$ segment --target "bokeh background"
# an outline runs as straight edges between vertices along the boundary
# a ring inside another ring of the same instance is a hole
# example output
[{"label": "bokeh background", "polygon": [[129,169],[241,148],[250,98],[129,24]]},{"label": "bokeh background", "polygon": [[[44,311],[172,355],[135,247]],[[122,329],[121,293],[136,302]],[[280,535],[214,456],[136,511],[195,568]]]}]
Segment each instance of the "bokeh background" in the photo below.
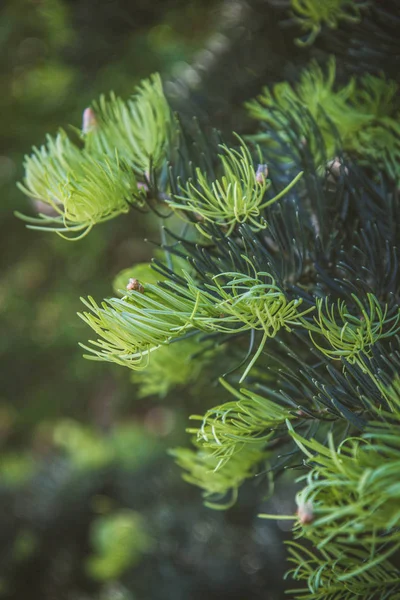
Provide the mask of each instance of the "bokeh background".
[{"label": "bokeh background", "polygon": [[[224,130],[243,130],[247,125],[242,103],[258,91],[262,83],[284,77],[285,69],[296,70],[297,52],[287,64],[291,48],[263,2],[199,0],[1,0],[0,11],[0,453],[0,598],[53,600],[119,600],[276,599],[282,597],[281,580],[286,567],[281,542],[286,533],[276,524],[256,519],[262,495],[255,484],[244,488],[237,506],[228,512],[211,511],[202,505],[200,492],[183,482],[178,468],[167,454],[168,448],[189,443],[185,430],[189,413],[204,411],[211,399],[190,389],[179,389],[165,398],[141,396],[124,368],[84,360],[77,342],[87,340],[88,330],[75,314],[81,309],[80,296],[93,295],[97,300],[112,294],[112,281],[121,270],[149,259],[154,247],[143,239],[158,241],[159,230],[153,216],[134,213],[94,228],[91,234],[78,243],[68,243],[53,234],[29,231],[12,213],[30,211],[29,202],[15,186],[23,174],[23,156],[60,127],[80,126],[83,109],[102,93],[112,90],[126,99],[140,80],[158,70],[162,75],[173,106],[188,116],[194,113]],[[278,492],[275,501],[283,511],[288,493]]]}]

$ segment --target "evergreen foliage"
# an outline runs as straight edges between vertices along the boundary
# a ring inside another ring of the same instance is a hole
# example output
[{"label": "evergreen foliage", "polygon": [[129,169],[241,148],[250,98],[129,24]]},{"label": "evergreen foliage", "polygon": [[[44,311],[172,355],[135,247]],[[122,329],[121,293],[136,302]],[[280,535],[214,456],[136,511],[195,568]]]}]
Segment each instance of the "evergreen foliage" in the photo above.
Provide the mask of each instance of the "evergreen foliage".
[{"label": "evergreen foliage", "polygon": [[291,0],[291,7],[295,18],[300,26],[305,32],[305,37],[297,40],[298,45],[309,45],[313,43],[324,26],[335,29],[339,26],[341,21],[346,21],[350,23],[358,23],[361,19],[363,10],[368,6],[368,2],[360,2],[357,0],[329,0],[322,2],[317,2],[314,0]]},{"label": "evergreen foliage", "polygon": [[250,115],[266,126],[255,138],[270,147],[276,143],[276,137],[286,135],[286,143],[291,144],[290,123],[295,122],[296,134],[308,145],[315,160],[322,163],[325,157],[332,160],[338,152],[344,152],[358,159],[361,164],[367,164],[373,168],[383,168],[396,180],[399,176],[398,168],[400,152],[399,139],[399,119],[400,109],[398,84],[394,81],[366,74],[359,78],[352,78],[343,86],[336,81],[336,65],[334,57],[331,57],[325,71],[315,61],[301,73],[299,81],[293,86],[288,82],[276,83],[272,89],[265,88],[257,99],[247,103]]},{"label": "evergreen foliage", "polygon": [[[155,75],[143,83],[137,94],[126,103],[113,95],[108,103],[103,96],[93,109],[85,111],[82,137],[83,149],[73,143],[62,130],[54,140],[49,135],[47,145],[35,150],[31,156],[25,158],[25,182],[19,188],[30,197],[48,204],[55,214],[51,215],[40,214],[38,218],[16,214],[36,229],[50,229],[65,237],[65,232],[81,234],[67,239],[79,239],[88,233],[94,225],[128,211],[131,204],[143,206],[146,182],[154,178],[154,174],[166,154],[166,148],[171,130],[172,115],[163,93],[159,76]],[[138,183],[135,173],[144,180]]]},{"label": "evergreen foliage", "polygon": [[[134,101],[101,98],[83,135],[84,150],[74,149],[63,135],[27,160],[26,190],[58,210],[61,229],[87,233],[92,225],[124,211],[130,205],[149,205],[164,221],[170,209],[172,225],[162,230],[162,240],[152,268],[160,277],[132,279],[126,290],[100,304],[92,298],[82,300],[89,311],[80,315],[99,337],[85,347],[91,359],[116,363],[146,374],[142,391],[162,393],[208,370],[222,343],[232,365],[226,373],[221,367],[221,385],[235,398],[192,418],[201,424],[191,430],[194,448],[176,448],[172,453],[188,481],[201,488],[207,505],[223,509],[235,503],[241,483],[257,475],[268,492],[273,472],[299,465],[306,471],[294,521],[294,536],[299,540],[289,545],[294,566],[289,575],[307,586],[291,591],[296,598],[343,600],[356,597],[381,600],[400,597],[400,576],[394,559],[400,547],[398,495],[400,404],[398,374],[400,363],[399,181],[400,171],[397,82],[370,75],[337,82],[335,61],[331,57],[325,70],[315,62],[301,74],[299,84],[279,83],[248,104],[251,115],[263,123],[261,132],[235,145],[198,139],[191,128],[171,116],[158,76],[144,83]],[[344,19],[360,19],[362,4],[349,2],[292,2],[311,43],[325,24],[334,28]],[[88,208],[78,213],[68,209],[70,180],[80,183]],[[102,178],[110,173],[112,159],[130,181],[119,175],[103,210]],[[197,344],[201,355],[192,371],[174,372],[182,352],[189,355]],[[82,169],[95,162],[102,175],[88,179]],[[174,215],[183,218],[186,225],[179,231]],[[79,152],[84,161],[78,166],[74,161]],[[67,196],[54,195],[61,185]]]},{"label": "evergreen foliage", "polygon": [[226,227],[226,235],[230,236],[237,224],[249,222],[254,230],[268,226],[261,217],[263,209],[277,201],[289,191],[303,173],[301,173],[283,190],[271,199],[264,201],[265,194],[271,183],[262,172],[262,163],[255,172],[252,158],[248,148],[242,143],[240,150],[230,149],[222,144],[223,155],[220,155],[223,171],[222,179],[210,183],[200,169],[196,168],[196,182],[189,181],[183,196],[175,196],[175,201],[167,203],[173,208],[194,213],[200,222],[197,226],[202,232],[201,221],[218,224]]},{"label": "evergreen foliage", "polygon": [[204,369],[208,368],[211,361],[219,360],[222,347],[216,348],[206,341],[202,341],[193,337],[189,337],[176,344],[165,345],[156,350],[145,370],[135,371],[132,375],[132,382],[139,386],[139,397],[157,395],[162,398],[179,386],[196,385]]},{"label": "evergreen foliage", "polygon": [[42,214],[37,219],[18,214],[21,218],[31,224],[32,229],[50,229],[65,237],[65,233],[83,232],[80,236],[66,239],[78,239],[89,232],[93,225],[114,217],[129,210],[129,202],[138,186],[134,174],[120,163],[116,150],[113,158],[99,155],[93,156],[81,150],[70,141],[64,132],[60,132],[54,140],[49,137],[47,147],[36,149],[31,157],[27,157],[25,163],[26,174],[24,185],[20,185],[20,189],[32,198],[46,203],[54,210],[54,216]]},{"label": "evergreen foliage", "polygon": [[317,552],[311,553],[295,542],[290,547],[293,561],[297,564],[291,575],[296,579],[308,581],[309,591],[297,591],[300,598],[333,598],[343,600],[356,597],[367,598],[398,598],[400,593],[400,582],[396,565],[390,561],[400,549],[399,524],[399,486],[395,476],[399,468],[399,431],[400,405],[398,377],[390,389],[386,390],[388,409],[375,409],[375,420],[371,420],[360,436],[347,438],[340,444],[335,443],[334,436],[330,435],[327,446],[312,440],[305,439],[289,427],[293,438],[305,454],[310,467],[309,473],[301,479],[306,482],[297,499],[299,507],[308,505],[312,514],[308,523],[298,524],[295,528],[295,537],[309,539]]},{"label": "evergreen foliage", "polygon": [[135,96],[126,102],[112,94],[109,100],[102,96],[99,102],[93,104],[93,114],[94,122],[86,133],[86,143],[90,150],[99,153],[103,152],[109,156],[113,156],[116,149],[125,162],[140,176],[147,173],[148,177],[152,168],[156,169],[160,167],[165,159],[166,149],[173,133],[173,117],[163,92],[161,80],[159,74],[155,74],[147,80],[143,81]]}]

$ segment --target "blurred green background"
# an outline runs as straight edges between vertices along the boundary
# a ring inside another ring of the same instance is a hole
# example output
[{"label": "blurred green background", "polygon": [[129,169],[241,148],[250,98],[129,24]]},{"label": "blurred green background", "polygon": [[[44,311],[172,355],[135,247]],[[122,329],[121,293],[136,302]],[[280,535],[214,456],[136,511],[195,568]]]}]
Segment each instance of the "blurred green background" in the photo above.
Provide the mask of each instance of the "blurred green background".
[{"label": "blurred green background", "polygon": [[[30,211],[29,202],[15,186],[23,174],[23,155],[44,142],[46,133],[54,134],[59,127],[80,126],[82,111],[92,100],[110,89],[127,98],[141,79],[158,70],[167,81],[179,77],[195,80],[191,60],[208,61],[203,44],[211,39],[215,51],[226,43],[217,28],[225,23],[220,10],[240,8],[240,3],[199,0],[3,0],[0,7],[0,344],[1,375],[0,396],[0,597],[5,599],[78,600],[97,598],[104,600],[228,598],[277,599],[284,567],[281,545],[282,531],[276,526],[256,519],[259,498],[253,489],[243,495],[238,507],[226,514],[203,508],[199,491],[182,482],[178,469],[166,452],[168,448],[187,441],[184,431],[189,413],[198,411],[189,389],[175,393],[172,404],[158,398],[139,398],[127,371],[112,365],[85,361],[77,342],[87,340],[88,330],[75,314],[81,309],[80,296],[92,295],[98,300],[112,293],[112,280],[122,270],[150,258],[153,248],[142,239],[158,240],[158,226],[152,216],[133,213],[97,227],[79,243],[69,243],[52,234],[30,231],[12,215],[14,210]],[[187,109],[184,93],[177,104]]]}]

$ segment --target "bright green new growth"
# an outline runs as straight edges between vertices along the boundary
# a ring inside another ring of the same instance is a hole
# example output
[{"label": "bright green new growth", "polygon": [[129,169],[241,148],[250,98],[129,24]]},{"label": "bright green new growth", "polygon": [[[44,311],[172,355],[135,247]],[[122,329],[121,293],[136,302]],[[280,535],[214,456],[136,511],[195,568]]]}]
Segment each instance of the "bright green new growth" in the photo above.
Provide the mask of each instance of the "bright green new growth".
[{"label": "bright green new growth", "polygon": [[262,173],[258,176],[249,150],[245,144],[241,142],[240,150],[231,149],[224,145],[220,145],[224,153],[219,155],[223,171],[222,177],[210,183],[207,177],[198,167],[196,171],[196,182],[190,181],[182,190],[183,194],[175,197],[175,201],[169,201],[170,206],[181,211],[187,211],[194,214],[198,220],[197,227],[203,234],[202,221],[219,225],[226,228],[226,236],[231,235],[237,224],[248,223],[255,230],[259,230],[268,226],[262,215],[264,209],[280,199],[295,185],[303,173],[298,174],[287,187],[271,199],[266,200],[264,196],[272,183]]},{"label": "bright green new growth", "polygon": [[[197,473],[198,465],[197,460],[203,460],[205,456],[215,458],[214,467],[216,471],[224,470],[231,459],[237,452],[241,452],[244,446],[267,446],[269,442],[284,435],[286,430],[285,424],[300,417],[290,408],[280,405],[257,394],[253,391],[243,389],[238,392],[224,380],[220,380],[223,386],[239,399],[211,409],[203,416],[192,416],[193,420],[203,422],[199,428],[187,430],[196,436],[195,441],[200,457],[193,461],[184,465],[190,473],[191,466]],[[298,315],[299,323],[295,318],[292,324],[299,325],[308,330],[311,338],[318,349],[332,359],[345,358],[350,364],[357,363],[365,371],[365,366],[361,358],[361,353],[368,356],[373,345],[380,340],[395,335],[400,317],[398,311],[393,317],[387,318],[387,305],[383,310],[376,297],[368,293],[366,305],[354,296],[353,299],[360,316],[355,316],[349,312],[344,302],[332,304],[322,298],[316,301],[315,325],[304,319],[302,315],[310,313],[315,309],[311,308]],[[248,315],[246,325],[256,329],[264,326],[267,321],[259,309],[254,311],[254,321]],[[390,398],[377,380],[373,378],[373,382],[390,405]],[[252,287],[251,291],[267,301],[268,294],[264,287],[264,296],[258,287]],[[321,347],[314,339],[317,334],[329,343],[329,348]],[[251,368],[260,354],[259,349],[250,364]],[[224,471],[226,481],[230,477],[231,469]],[[245,305],[250,313],[251,295]],[[241,379],[242,382],[250,368],[248,368]],[[202,487],[207,490],[205,479]],[[283,322],[282,326],[287,329],[287,323]],[[259,345],[262,350],[265,341]],[[241,315],[242,323],[246,316]],[[224,324],[218,327],[223,330]]]},{"label": "bright green new growth", "polygon": [[158,169],[165,162],[168,146],[174,134],[174,121],[172,113],[163,91],[161,78],[157,73],[147,80],[143,81],[136,94],[126,102],[112,94],[109,101],[103,95],[99,101],[93,105],[95,118],[98,122],[86,135],[86,143],[90,149],[112,155],[117,148],[119,154],[130,167],[140,176],[145,175],[149,180],[151,171]]},{"label": "bright green new growth", "polygon": [[[337,547],[328,552],[316,553],[292,541],[289,545],[289,562],[298,565],[286,574],[293,579],[303,583],[303,587],[287,591],[297,600],[400,600],[400,590],[398,570],[390,560],[383,559],[377,564],[372,564],[370,551],[360,548],[347,549],[345,554]],[[347,573],[349,565],[367,564],[368,568],[348,581],[339,579],[343,575]]]},{"label": "bright green new growth", "polygon": [[[302,299],[296,299],[289,301],[281,289],[277,286],[272,276],[267,273],[255,273],[254,277],[239,273],[222,273],[213,277],[213,283],[207,286],[211,293],[199,290],[197,292],[197,301],[202,300],[214,301],[214,309],[221,313],[209,326],[215,331],[226,333],[236,333],[249,330],[262,331],[263,335],[258,348],[239,381],[243,381],[259,357],[268,338],[273,338],[282,328],[290,332],[293,326],[302,325],[302,317],[312,311],[313,307],[298,313],[298,308],[302,303]],[[196,326],[202,327],[204,321],[201,317],[194,320]],[[219,298],[219,302],[215,304],[215,298]]]},{"label": "bright green new growth", "polygon": [[[345,358],[349,363],[353,364],[358,361],[361,352],[369,356],[371,347],[379,340],[393,335],[399,330],[400,310],[391,318],[387,317],[388,307],[382,308],[377,298],[371,294],[367,294],[367,308],[353,293],[352,298],[357,308],[358,316],[351,314],[344,301],[338,301],[337,304],[330,303],[328,298],[316,300],[317,314],[314,318],[317,326],[308,323],[304,325],[309,329],[310,337],[314,344],[320,351],[331,359],[338,360]],[[316,340],[313,333],[324,337],[329,344],[328,348],[320,345]],[[363,363],[359,361],[361,368]]]},{"label": "bright green new growth", "polygon": [[197,452],[186,448],[178,448],[170,453],[175,457],[177,464],[187,471],[183,476],[186,481],[203,489],[203,496],[205,500],[205,505],[217,509],[225,509],[233,505],[236,501],[239,488],[246,479],[254,476],[256,467],[268,458],[263,449],[263,443],[244,446],[232,456],[230,461],[222,469],[218,469],[220,460],[208,448],[201,449]]},{"label": "bright green new growth", "polygon": [[97,360],[105,360],[139,370],[147,367],[151,353],[189,330],[235,334],[252,330],[263,331],[263,336],[257,350],[240,380],[244,379],[260,355],[267,339],[275,336],[281,328],[291,332],[291,327],[302,325],[302,317],[312,311],[313,307],[301,312],[297,311],[303,300],[297,299],[289,301],[268,273],[256,273],[254,277],[238,273],[221,273],[212,278],[213,283],[203,288],[187,273],[183,272],[188,287],[170,282],[168,289],[158,285],[144,284],[144,292],[132,291],[122,298],[110,298],[100,306],[91,298],[82,300],[92,313],[86,312],[79,316],[103,339],[90,342],[94,347],[82,346],[92,354],[85,357]]},{"label": "bright green new growth", "polygon": [[308,440],[296,433],[288,423],[289,431],[296,442],[307,456],[312,470],[300,480],[306,480],[306,486],[297,496],[298,507],[308,506],[312,513],[308,522],[296,527],[297,537],[303,537],[312,542],[316,552],[310,552],[297,543],[291,545],[293,560],[298,566],[290,573],[296,580],[307,580],[310,591],[296,590],[297,598],[319,600],[345,600],[358,597],[363,600],[377,598],[400,598],[400,583],[397,570],[390,560],[400,548],[400,487],[397,476],[400,471],[400,389],[398,379],[390,389],[390,411],[375,410],[378,420],[370,422],[364,433],[356,438],[349,438],[336,447],[331,436],[328,447],[313,440]]},{"label": "bright green new growth", "polygon": [[163,399],[172,389],[178,386],[191,384],[195,385],[204,370],[209,364],[211,360],[218,358],[218,348],[211,348],[198,340],[198,336],[181,340],[177,343],[160,346],[157,351],[152,354],[151,359],[146,369],[132,372],[131,381],[139,386],[138,397],[157,395]]},{"label": "bright green new growth", "polygon": [[[317,165],[321,165],[324,159],[333,159],[341,149],[358,158],[362,164],[366,163],[377,168],[384,167],[393,179],[400,178],[400,106],[397,82],[366,74],[357,81],[354,77],[344,86],[335,85],[336,73],[335,59],[331,56],[326,75],[316,62],[312,62],[309,68],[302,72],[298,83],[292,87],[290,83],[284,82],[274,85],[272,90],[265,88],[260,96],[246,105],[252,117],[267,124],[269,129],[278,133],[281,138],[292,144],[284,130],[289,124],[287,114],[296,122],[300,135],[308,145]],[[260,142],[269,146],[277,144],[270,133],[261,133],[255,137]],[[306,108],[312,121],[303,117]],[[317,139],[315,135],[315,126],[321,137]],[[320,148],[323,141],[324,148]]]},{"label": "bright green new growth", "polygon": [[109,103],[102,97],[96,107],[97,113],[92,110],[90,128],[82,134],[83,149],[74,144],[63,130],[54,138],[48,136],[46,145],[33,149],[33,155],[25,157],[25,173],[24,182],[18,186],[25,194],[50,206],[55,216],[40,214],[37,218],[16,214],[28,223],[30,228],[54,231],[67,239],[79,239],[87,234],[95,224],[111,219],[118,215],[129,211],[130,205],[135,204],[140,206],[144,204],[145,186],[138,186],[136,176],[140,176],[148,182],[154,178],[155,171],[165,161],[169,142],[173,136],[173,118],[163,91],[160,76],[155,75],[143,82],[136,95],[126,103],[112,95]]},{"label": "bright green new growth", "polygon": [[[254,273],[254,277],[243,273],[227,272],[216,275],[212,278],[213,283],[206,285],[210,292],[193,287],[193,283],[189,282],[189,289],[197,292],[197,299],[214,303],[214,310],[221,312],[218,318],[211,326],[214,330],[226,333],[232,332],[232,325],[235,333],[252,329],[263,331],[266,338],[273,338],[282,327],[291,332],[291,326],[301,325],[300,318],[314,309],[312,308],[298,314],[297,308],[303,303],[301,299],[288,300],[284,293],[276,284],[274,278],[267,272]],[[201,317],[194,319],[196,324],[201,325],[202,321]],[[214,302],[217,297],[219,302]]]},{"label": "bright green new growth", "polygon": [[87,358],[112,362],[134,369],[144,369],[148,364],[150,353],[174,338],[182,335],[189,325],[195,302],[191,298],[178,297],[171,292],[154,285],[148,284],[145,288],[145,293],[131,291],[121,299],[115,298],[109,299],[100,306],[91,298],[82,300],[92,313],[85,312],[79,316],[102,338],[96,341],[91,341],[92,347],[82,346],[91,353]]},{"label": "bright green new growth", "polygon": [[[18,217],[29,223],[29,228],[54,231],[67,239],[78,239],[88,233],[95,224],[108,220],[122,213],[128,212],[130,204],[134,202],[142,203],[135,176],[120,160],[116,151],[112,156],[98,155],[91,155],[87,150],[78,148],[62,130],[55,138],[48,137],[47,145],[39,149],[35,148],[32,155],[25,158],[25,172],[24,185],[19,184],[20,189],[27,195],[48,204],[54,212],[54,217],[42,214],[35,218],[28,217],[18,213]],[[65,235],[70,233],[78,236],[72,238]]]},{"label": "bright green new growth", "polygon": [[189,429],[189,433],[196,434],[196,443],[199,448],[206,449],[218,460],[215,470],[223,469],[236,453],[241,452],[245,445],[255,445],[260,448],[260,443],[267,444],[276,433],[276,428],[285,424],[286,420],[292,418],[289,410],[246,389],[236,390],[221,378],[220,383],[239,400],[226,403],[209,410],[204,416],[191,416],[192,420],[201,420],[203,425],[198,429]]},{"label": "bright green new growth", "polygon": [[300,45],[312,45],[324,25],[330,28],[337,28],[341,20],[353,23],[358,23],[362,16],[362,9],[368,6],[368,2],[359,2],[356,0],[291,0],[291,7],[297,21],[308,37],[304,40],[298,39],[295,41]]}]

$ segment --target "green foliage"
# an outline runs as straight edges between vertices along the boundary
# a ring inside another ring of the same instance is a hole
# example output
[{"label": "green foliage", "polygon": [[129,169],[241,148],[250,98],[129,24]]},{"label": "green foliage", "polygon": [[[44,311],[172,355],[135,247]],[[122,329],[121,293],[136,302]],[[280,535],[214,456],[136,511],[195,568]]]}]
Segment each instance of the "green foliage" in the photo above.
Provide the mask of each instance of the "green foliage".
[{"label": "green foliage", "polygon": [[146,397],[152,395],[157,395],[163,399],[171,390],[178,386],[194,385],[199,379],[204,370],[208,367],[211,361],[218,359],[218,355],[221,348],[210,347],[209,343],[200,341],[192,336],[177,343],[161,346],[152,356],[147,368],[141,371],[133,371],[131,381],[139,386],[138,397]]},{"label": "green foliage", "polygon": [[394,179],[399,177],[400,148],[399,141],[399,114],[400,108],[397,82],[367,74],[357,79],[353,78],[345,85],[337,85],[336,80],[336,68],[335,59],[331,56],[326,74],[316,62],[311,63],[310,67],[302,72],[298,83],[293,86],[288,82],[277,83],[272,89],[264,88],[260,97],[246,104],[250,115],[268,126],[268,131],[255,137],[269,148],[276,146],[276,134],[290,144],[292,139],[287,126],[292,119],[298,128],[297,134],[308,147],[317,165],[321,165],[325,157],[332,160],[341,149],[359,159],[362,164],[368,164],[374,168],[384,167]]},{"label": "green foliage", "polygon": [[[352,600],[356,598],[364,600],[398,600],[400,596],[400,590],[398,570],[389,560],[382,559],[376,564],[371,564],[371,556],[368,551],[361,549],[347,549],[346,553],[333,551],[314,553],[296,543],[292,542],[289,546],[289,561],[301,565],[289,572],[293,578],[306,584],[309,590],[303,587],[288,590],[292,597],[301,600]],[[353,575],[349,582],[345,578],[350,564],[368,564],[368,569]]]},{"label": "green foliage", "polygon": [[308,505],[312,511],[312,516],[307,523],[299,524],[295,530],[295,536],[310,540],[317,552],[309,554],[297,544],[292,545],[292,557],[297,566],[292,572],[294,579],[308,581],[309,591],[298,592],[297,598],[345,600],[349,598],[397,598],[400,593],[400,583],[397,570],[390,560],[400,548],[399,522],[400,518],[399,502],[400,488],[396,476],[400,467],[400,387],[397,379],[390,391],[390,410],[376,409],[376,420],[370,422],[361,436],[348,438],[338,446],[331,435],[328,447],[312,439],[307,440],[288,426],[293,438],[306,455],[311,468],[308,474],[300,480],[306,480],[306,485],[298,495],[297,502],[300,507]]},{"label": "green foliage", "polygon": [[206,506],[218,509],[225,509],[233,505],[237,499],[238,489],[246,479],[253,477],[261,463],[268,458],[261,442],[244,446],[231,456],[230,460],[220,469],[220,460],[214,453],[207,448],[202,448],[196,452],[187,448],[177,448],[170,452],[180,467],[185,470],[183,477],[186,481],[201,488]]},{"label": "green foliage", "polygon": [[[134,180],[119,184],[141,203],[147,202],[165,222],[167,215],[157,212],[170,206],[188,221],[179,234],[173,227],[161,229],[161,250],[152,264],[160,279],[142,265],[122,273],[113,285],[121,296],[98,303],[91,297],[82,301],[89,310],[80,315],[99,337],[90,343],[88,358],[116,363],[131,368],[143,394],[165,395],[175,385],[194,382],[222,353],[231,366],[220,383],[236,398],[192,417],[202,425],[190,429],[195,449],[179,448],[172,452],[187,481],[201,488],[206,505],[223,509],[235,503],[241,483],[260,473],[278,471],[287,466],[298,465],[301,450],[306,454],[306,486],[298,497],[299,507],[294,534],[313,543],[314,551],[304,550],[299,542],[292,544],[293,578],[307,583],[308,589],[294,591],[298,598],[343,600],[354,596],[379,600],[399,594],[399,578],[393,560],[400,549],[398,496],[400,401],[396,379],[400,366],[400,291],[398,235],[400,157],[397,84],[369,75],[337,86],[335,60],[329,60],[327,74],[314,62],[295,87],[282,83],[249,104],[250,114],[263,122],[264,130],[257,137],[273,168],[262,164],[256,169],[249,148],[240,140],[239,149],[202,143],[181,124],[179,136],[158,77],[151,78],[127,104],[114,96],[85,111],[82,156],[110,165],[112,160]],[[132,524],[102,522],[98,556],[88,566],[95,578],[108,579],[118,576],[128,564],[114,548],[124,545],[127,530],[132,538]],[[59,432],[59,443],[78,465],[107,465],[98,436],[68,428]],[[43,155],[38,150],[27,180],[38,178],[64,222],[67,216],[65,199],[61,209],[53,196],[65,155],[53,162],[55,143]],[[346,15],[347,1],[319,7],[313,3],[294,3],[312,40],[323,23],[333,28]],[[86,232],[94,222],[106,219],[92,193],[99,177],[89,178],[80,165],[71,170],[90,192],[89,206],[96,205],[96,220],[85,214],[71,227]],[[119,456],[110,437],[106,456]],[[247,378],[247,388],[236,392],[235,384]],[[104,557],[103,537],[112,541]],[[46,160],[52,176],[47,188]]]},{"label": "green foliage", "polygon": [[189,290],[196,294],[196,301],[210,306],[209,312],[211,317],[213,313],[219,311],[218,317],[210,321],[202,318],[201,313],[196,319],[197,313],[194,313],[194,323],[200,327],[207,323],[211,329],[225,333],[244,331],[251,329],[262,330],[266,338],[275,336],[282,326],[290,331],[290,325],[297,325],[302,314],[297,312],[297,308],[302,302],[295,300],[288,303],[283,292],[279,288],[270,274],[266,273],[256,273],[254,277],[238,272],[226,272],[212,277],[212,282],[207,287],[209,291],[201,290],[194,286],[192,280],[189,285]]},{"label": "green foliage", "polygon": [[[338,301],[337,305],[329,303],[328,298],[316,300],[317,314],[314,318],[317,326],[306,324],[312,341],[319,350],[331,359],[339,360],[343,357],[350,363],[356,362],[359,358],[360,354],[369,355],[372,346],[379,340],[393,335],[399,330],[400,310],[397,309],[396,314],[390,318],[387,316],[388,308],[382,309],[378,300],[373,294],[367,294],[366,305],[353,294],[352,299],[359,316],[351,314],[344,301]],[[329,344],[328,348],[322,346],[315,340],[313,333],[323,337]]]},{"label": "green foliage", "polygon": [[103,152],[112,157],[117,149],[120,157],[141,177],[146,176],[149,180],[151,171],[159,169],[166,158],[168,146],[173,140],[175,126],[173,117],[163,91],[161,79],[159,74],[155,74],[139,86],[136,95],[126,102],[112,94],[108,102],[103,95],[99,102],[93,104],[94,116],[94,123],[85,135],[87,147],[92,151]]},{"label": "green foliage", "polygon": [[25,173],[24,184],[19,186],[22,191],[33,199],[43,202],[51,207],[50,215],[40,213],[38,218],[16,215],[29,223],[31,228],[55,231],[62,236],[66,233],[79,234],[66,239],[79,239],[87,234],[95,224],[111,219],[120,214],[128,212],[131,204],[144,205],[145,185],[139,186],[135,176],[135,172],[149,181],[154,177],[153,170],[158,168],[166,156],[166,148],[171,138],[172,116],[162,89],[161,80],[157,74],[143,83],[136,97],[126,103],[113,96],[108,104],[103,97],[96,108],[97,113],[85,113],[90,125],[83,123],[87,130],[83,134],[84,148],[80,148],[69,139],[63,130],[55,139],[48,136],[47,146],[34,148],[32,156],[25,158]]},{"label": "green foliage", "polygon": [[169,201],[169,205],[174,208],[193,213],[198,221],[197,228],[203,233],[202,221],[210,222],[226,228],[226,236],[231,235],[235,227],[242,223],[249,222],[253,230],[264,229],[267,225],[262,216],[262,211],[284,196],[297,182],[303,173],[299,173],[285,189],[271,199],[265,200],[265,195],[271,183],[261,171],[258,175],[254,167],[252,158],[249,150],[242,141],[239,150],[231,149],[223,145],[221,147],[224,153],[219,156],[223,170],[223,177],[210,183],[206,175],[197,167],[195,184],[191,179],[182,190],[183,195],[175,196],[175,201]]},{"label": "green foliage", "polygon": [[80,315],[102,339],[90,342],[95,348],[82,346],[93,354],[89,358],[114,362],[135,369],[142,369],[147,366],[151,353],[162,345],[193,329],[200,331],[233,334],[244,331],[259,330],[264,333],[258,349],[242,376],[243,380],[259,356],[268,338],[273,338],[281,328],[291,331],[291,327],[302,324],[302,317],[312,311],[313,307],[301,312],[297,311],[302,301],[295,299],[289,302],[282,291],[276,286],[273,277],[267,273],[256,273],[256,278],[239,273],[227,272],[213,277],[212,282],[203,290],[189,274],[183,272],[188,286],[169,282],[168,288],[145,283],[143,292],[131,291],[121,299],[113,298],[103,303],[100,308],[92,298],[82,301],[94,314],[86,312]]},{"label": "green foliage", "polygon": [[[221,384],[232,394],[240,400],[223,404],[207,411],[203,417],[194,416],[190,419],[203,421],[199,429],[189,429],[188,432],[196,434],[196,443],[202,450],[207,449],[218,461],[215,470],[223,469],[231,458],[241,451],[248,444],[262,449],[262,444],[266,445],[277,434],[277,430],[284,424],[286,420],[291,418],[290,410],[257,394],[253,391],[242,389],[238,392],[222,379]],[[239,464],[235,467],[238,471]]]},{"label": "green foliage", "polygon": [[369,2],[360,2],[356,0],[291,0],[291,8],[294,13],[296,20],[305,33],[305,39],[296,39],[298,45],[312,45],[324,25],[330,28],[337,28],[341,21],[352,23],[358,23],[362,16],[363,9],[368,6]]},{"label": "green foliage", "polygon": [[[25,173],[24,185],[19,186],[22,191],[32,198],[48,204],[55,214],[50,215],[42,214],[37,218],[27,217],[18,213],[16,214],[29,223],[29,228],[55,231],[67,239],[79,239],[90,231],[95,224],[108,220],[122,213],[128,212],[130,203],[135,199],[142,204],[134,173],[120,162],[117,152],[113,158],[99,155],[92,156],[86,149],[81,150],[71,142],[62,130],[55,139],[48,137],[47,147],[35,148],[32,156],[25,159]],[[81,235],[71,238],[65,237],[64,232]]]},{"label": "green foliage", "polygon": [[177,298],[172,292],[150,284],[145,284],[145,293],[132,291],[121,299],[108,299],[100,308],[92,298],[81,300],[94,314],[86,312],[79,316],[103,339],[91,341],[92,347],[82,346],[92,353],[86,357],[96,360],[104,360],[114,362],[133,369],[142,369],[147,366],[151,352],[183,333],[190,325],[190,320],[195,304],[193,299],[185,297]]},{"label": "green foliage", "polygon": [[87,559],[86,568],[91,577],[96,580],[103,581],[116,579],[128,568],[141,561],[142,555],[150,549],[153,543],[147,531],[143,517],[138,513],[126,510],[99,517],[92,522],[91,537],[94,554]]}]

